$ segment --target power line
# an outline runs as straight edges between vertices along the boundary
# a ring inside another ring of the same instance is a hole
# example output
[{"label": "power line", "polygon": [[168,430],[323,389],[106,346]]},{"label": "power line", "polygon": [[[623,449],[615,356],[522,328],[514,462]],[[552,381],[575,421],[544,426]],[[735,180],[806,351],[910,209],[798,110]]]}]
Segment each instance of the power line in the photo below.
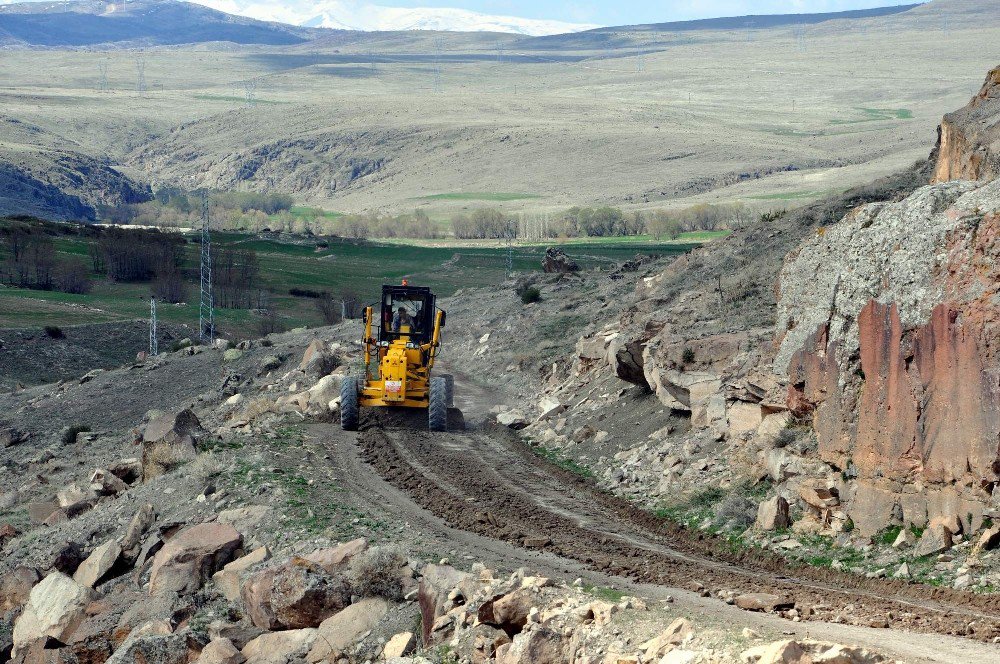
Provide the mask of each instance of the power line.
[{"label": "power line", "polygon": [[210,343],[214,341],[214,302],[212,288],[211,256],[210,245],[209,213],[207,192],[202,190],[202,223],[201,246],[200,287],[199,320],[199,339],[204,341],[206,337]]}]

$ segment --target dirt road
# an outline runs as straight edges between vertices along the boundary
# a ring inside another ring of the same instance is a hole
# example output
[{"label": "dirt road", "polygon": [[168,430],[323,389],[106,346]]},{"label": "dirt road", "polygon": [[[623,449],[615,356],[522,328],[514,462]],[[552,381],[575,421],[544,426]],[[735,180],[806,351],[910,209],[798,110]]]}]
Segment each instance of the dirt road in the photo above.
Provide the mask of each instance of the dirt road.
[{"label": "dirt road", "polygon": [[[562,577],[579,576],[644,589],[645,594],[669,592],[712,614],[736,613],[744,624],[779,624],[783,631],[862,643],[895,653],[908,661],[963,662],[1000,655],[1000,648],[988,643],[1000,634],[1000,603],[993,597],[883,580],[870,580],[819,568],[793,567],[765,552],[743,552],[728,548],[721,539],[679,531],[627,503],[594,489],[588,482],[537,457],[506,430],[490,428],[432,435],[404,416],[385,412],[366,416],[354,449],[339,431],[326,430],[325,437],[338,438],[336,460],[353,493],[365,493],[378,508],[394,511],[411,527],[439,540],[442,547],[471,552],[488,563],[502,560],[508,568],[523,565]],[[710,591],[772,592],[792,601],[806,614],[806,622],[795,623],[769,615],[745,613],[716,599],[705,599],[685,590],[698,582]],[[937,635],[955,635],[967,638],[944,638]]]}]

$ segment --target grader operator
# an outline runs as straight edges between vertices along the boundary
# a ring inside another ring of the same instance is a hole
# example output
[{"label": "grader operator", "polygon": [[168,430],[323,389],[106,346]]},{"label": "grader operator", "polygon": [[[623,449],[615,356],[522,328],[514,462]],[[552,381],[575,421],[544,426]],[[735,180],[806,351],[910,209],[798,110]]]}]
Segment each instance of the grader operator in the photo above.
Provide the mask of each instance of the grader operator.
[{"label": "grader operator", "polygon": [[360,407],[399,407],[427,409],[429,430],[445,431],[447,427],[447,411],[453,404],[453,381],[451,375],[430,376],[441,342],[441,332],[445,325],[446,313],[436,307],[436,298],[429,288],[410,286],[405,282],[400,286],[383,285],[380,305],[366,307],[363,314],[364,334],[363,338],[365,371],[364,376],[344,378],[341,390],[341,423],[344,430],[357,430]]}]

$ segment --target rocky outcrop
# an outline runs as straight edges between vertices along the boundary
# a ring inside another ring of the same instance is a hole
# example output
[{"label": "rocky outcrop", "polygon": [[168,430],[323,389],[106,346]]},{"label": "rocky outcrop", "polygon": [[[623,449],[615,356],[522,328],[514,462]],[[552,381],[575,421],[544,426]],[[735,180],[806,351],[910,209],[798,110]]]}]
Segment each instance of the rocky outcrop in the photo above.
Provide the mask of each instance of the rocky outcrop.
[{"label": "rocky outcrop", "polygon": [[981,90],[966,107],[945,116],[940,126],[934,177],[934,182],[943,182],[951,180],[987,180],[1000,177],[1000,66],[989,73]]},{"label": "rocky outcrop", "polygon": [[900,203],[868,205],[827,231],[816,235],[790,256],[781,275],[775,373],[788,375],[788,408],[812,419],[822,460],[859,478],[846,507],[861,534],[872,534],[893,522],[923,526],[937,517],[957,517],[964,531],[978,530],[1000,477],[1000,391],[996,387],[1000,361],[994,340],[999,315],[995,240],[1000,233],[1000,180],[986,185],[958,182],[927,186]]},{"label": "rocky outcrop", "polygon": [[195,446],[195,437],[200,431],[200,423],[197,417],[189,408],[179,412],[162,414],[152,419],[146,426],[142,434],[143,454],[142,460],[143,480],[147,481],[160,476],[195,458],[197,454]]},{"label": "rocky outcrop", "polygon": [[551,247],[546,249],[542,264],[543,271],[547,273],[567,273],[576,272],[580,269],[579,264],[567,255],[562,249]]}]

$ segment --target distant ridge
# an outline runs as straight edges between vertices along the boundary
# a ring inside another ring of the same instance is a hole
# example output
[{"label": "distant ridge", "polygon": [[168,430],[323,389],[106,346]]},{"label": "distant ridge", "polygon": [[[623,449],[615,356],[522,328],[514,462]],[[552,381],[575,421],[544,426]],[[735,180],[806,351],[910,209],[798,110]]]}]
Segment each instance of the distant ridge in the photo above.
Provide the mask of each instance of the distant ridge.
[{"label": "distant ridge", "polygon": [[751,15],[658,23],[597,28],[586,32],[615,32],[624,30],[645,31],[680,31],[746,29],[765,29],[784,26],[811,25],[833,20],[865,19],[889,16],[906,12],[924,4],[916,3],[906,5],[836,12],[791,14]]},{"label": "distant ridge", "polygon": [[302,43],[328,31],[305,28],[235,16],[195,4],[176,0],[130,0],[122,11],[120,3],[84,0],[77,2],[52,2],[0,5],[0,44],[6,44],[59,47],[79,47],[122,43],[138,45],[173,45],[210,42],[230,42],[239,44],[292,45]]}]

